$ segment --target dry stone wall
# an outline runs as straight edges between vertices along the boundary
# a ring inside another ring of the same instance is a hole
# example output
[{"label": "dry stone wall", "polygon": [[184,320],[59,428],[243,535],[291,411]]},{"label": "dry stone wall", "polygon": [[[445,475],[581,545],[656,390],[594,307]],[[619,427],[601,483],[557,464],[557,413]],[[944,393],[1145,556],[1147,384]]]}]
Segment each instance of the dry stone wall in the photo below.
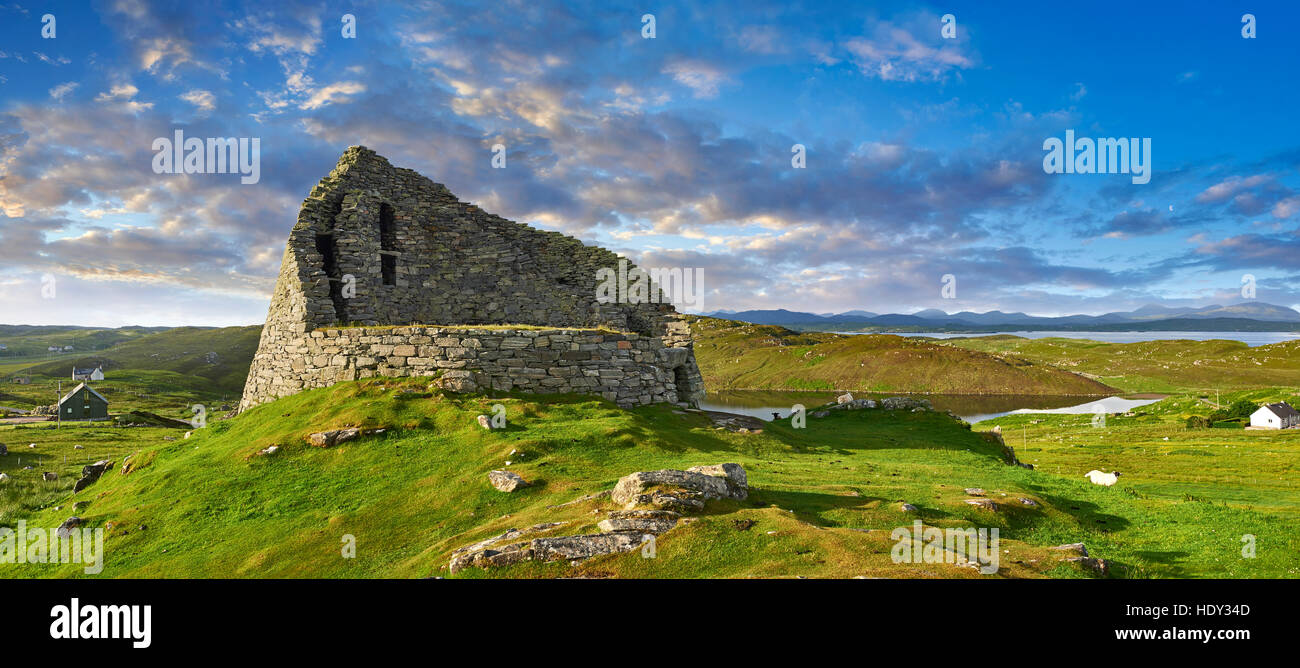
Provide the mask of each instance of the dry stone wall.
[{"label": "dry stone wall", "polygon": [[429,377],[442,388],[460,392],[499,391],[597,394],[625,406],[677,401],[672,363],[685,349],[667,348],[657,338],[590,330],[550,329],[490,329],[423,327],[371,327],[315,330],[305,338],[302,353],[278,374],[290,393],[340,382],[375,377]]},{"label": "dry stone wall", "polygon": [[[667,303],[605,304],[596,302],[597,270],[618,267],[619,255],[558,233],[539,230],[495,216],[459,200],[444,187],[411,170],[392,167],[386,159],[363,147],[351,147],[306,199],[289,238],[266,323],[241,402],[240,410],[312,387],[372,376],[436,376],[447,388],[462,391],[508,390],[598,393],[626,406],[666,401],[696,402],[703,394],[703,382],[694,358],[690,329]],[[499,330],[464,328],[476,325],[529,325],[548,329]]]}]

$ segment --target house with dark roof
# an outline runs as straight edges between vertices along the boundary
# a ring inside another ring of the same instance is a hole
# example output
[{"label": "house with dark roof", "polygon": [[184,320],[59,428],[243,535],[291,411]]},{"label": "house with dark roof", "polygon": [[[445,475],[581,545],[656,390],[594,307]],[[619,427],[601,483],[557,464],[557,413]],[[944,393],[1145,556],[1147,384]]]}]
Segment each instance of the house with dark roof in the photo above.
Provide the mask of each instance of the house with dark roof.
[{"label": "house with dark roof", "polygon": [[1250,416],[1250,427],[1258,429],[1283,429],[1300,427],[1300,412],[1285,402],[1265,404]]},{"label": "house with dark roof", "polygon": [[77,381],[99,381],[104,380],[104,375],[101,367],[83,369],[74,367],[72,375],[72,380]]},{"label": "house with dark roof", "polygon": [[108,419],[108,400],[83,382],[62,398],[58,403],[58,412],[60,420],[97,420]]}]

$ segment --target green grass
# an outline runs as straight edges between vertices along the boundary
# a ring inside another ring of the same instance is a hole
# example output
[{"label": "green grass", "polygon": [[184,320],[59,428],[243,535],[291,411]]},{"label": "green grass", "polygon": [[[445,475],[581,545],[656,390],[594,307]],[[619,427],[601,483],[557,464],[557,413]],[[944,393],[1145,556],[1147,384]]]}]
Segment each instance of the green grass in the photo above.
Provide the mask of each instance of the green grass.
[{"label": "green grass", "polygon": [[[143,410],[175,417],[189,417],[191,406],[196,403],[206,405],[210,414],[218,411],[221,406],[237,404],[260,336],[261,326],[220,328],[175,328],[155,333],[145,331],[91,355],[82,353],[65,356],[53,361],[40,360],[25,364],[14,363],[6,367],[13,373],[29,376],[32,384],[0,383],[0,405],[27,410],[57,402],[60,381],[64,393],[77,385],[71,378],[71,369],[103,366],[106,380],[93,382],[92,386],[109,400],[112,414]],[[98,330],[118,333],[125,330]]]},{"label": "green grass", "polygon": [[[1081,475],[1093,469],[1121,471],[1119,486],[1147,499],[1175,502],[1191,498],[1206,502],[1269,512],[1294,523],[1300,516],[1300,431],[1247,431],[1239,424],[1208,429],[1188,429],[1184,425],[1189,414],[1206,415],[1215,407],[1193,393],[1171,397],[1135,411],[1133,416],[1109,415],[1103,428],[1093,428],[1091,415],[1026,414],[1000,417],[977,425],[982,431],[1001,424],[1007,443],[1015,448],[1019,458],[1050,474]],[[1242,398],[1258,402],[1298,399],[1288,391],[1274,389],[1222,394],[1224,405]]]},{"label": "green grass", "polygon": [[1300,385],[1300,340],[1253,347],[1237,341],[1221,340],[1200,341],[1168,340],[1123,344],[1064,338],[1029,339],[1010,335],[946,339],[942,345],[992,354],[1014,363],[1025,361],[1037,364],[1045,364],[1086,375],[1108,385],[1130,392],[1155,392],[1168,393],[1219,388],[1223,390]]},{"label": "green grass", "polygon": [[[168,371],[128,369],[108,373],[105,380],[91,383],[92,387],[109,401],[110,414],[119,414],[137,410],[153,412],[171,417],[189,419],[191,406],[196,403],[206,406],[209,414],[218,412],[222,406],[234,406],[238,401],[239,393],[216,386],[207,378]],[[0,404],[28,410],[38,405],[54,404],[58,396],[58,380],[42,376],[33,376],[31,385],[0,386]],[[69,379],[62,379],[62,392],[67,393],[77,384]]]},{"label": "green grass", "polygon": [[[1082,540],[1094,555],[1112,560],[1115,575],[1131,577],[1294,577],[1300,540],[1291,529],[1295,501],[1286,497],[1269,506],[1212,497],[1197,503],[1156,492],[1161,480],[1135,475],[1135,489],[1094,487],[1080,476],[1105,461],[1084,458],[1030,471],[1004,464],[1000,444],[939,413],[837,411],[799,431],[779,422],[749,435],[717,430],[700,414],[679,414],[666,404],[627,411],[588,396],[480,396],[431,393],[419,379],[357,381],[293,395],[197,431],[189,440],[165,441],[168,430],[85,427],[82,431],[21,428],[0,432],[12,453],[0,465],[22,489],[32,489],[40,470],[56,469],[69,485],[81,463],[70,448],[83,441],[85,456],[114,458],[115,470],[76,496],[56,488],[21,493],[5,505],[0,523],[55,527],[67,517],[72,500],[90,501],[80,514],[91,528],[107,527],[104,577],[419,577],[442,574],[453,549],[515,527],[566,520],[562,533],[592,532],[608,500],[548,508],[613,486],[619,477],[635,471],[735,461],[747,468],[753,492],[746,502],[711,502],[704,513],[659,538],[656,560],[629,553],[573,564],[541,564],[459,573],[457,577],[603,576],[608,577],[983,577],[971,570],[943,564],[893,564],[889,531],[913,519],[897,510],[899,500],[916,504],[926,524],[943,527],[999,527],[1003,577],[1083,577],[1077,568],[1061,564],[1047,546]],[[386,432],[324,450],[306,445],[306,434],[346,425],[387,428]],[[1248,458],[1249,444],[1262,444],[1254,456],[1277,458],[1268,475],[1283,474],[1295,457],[1283,441],[1241,441],[1232,457]],[[506,461],[534,485],[509,495],[494,490],[485,475]],[[2,565],[5,577],[81,577],[81,570],[70,565]],[[986,488],[1004,511],[992,514],[963,504],[963,487]],[[473,420],[497,402],[506,405],[509,428],[489,433]],[[34,471],[21,471],[12,461],[32,441],[43,463]],[[1239,538],[1246,532],[1259,536],[1259,559],[1241,559]],[[356,538],[356,559],[340,556],[345,534]],[[117,470],[128,452],[136,468],[126,476]],[[1040,501],[1040,508],[1023,507],[1013,500],[1022,496]],[[272,443],[282,450],[271,457],[254,455]]]},{"label": "green grass", "polygon": [[[118,429],[105,422],[90,423],[66,423],[59,427],[52,423],[29,426],[0,426],[0,442],[7,446],[9,455],[0,458],[0,470],[13,478],[7,483],[0,484],[0,525],[12,527],[16,521],[43,509],[58,505],[69,496],[83,466],[104,459],[111,459],[120,463],[124,457],[142,446],[166,443],[165,437],[180,438],[184,433],[175,429],[148,428]],[[59,480],[46,482],[42,478],[42,472],[57,472]],[[29,443],[37,443],[37,448],[28,448]],[[27,466],[33,466],[31,471],[22,470]]]},{"label": "green grass", "polygon": [[162,327],[125,327],[117,329],[55,326],[0,325],[0,344],[6,345],[8,349],[0,352],[0,373],[6,372],[9,363],[44,359],[54,354],[48,352],[47,347],[56,345],[61,347],[71,345],[75,350],[69,355],[84,355],[89,352],[100,351],[121,343],[166,330]]},{"label": "green grass", "polygon": [[690,318],[695,340],[696,357],[707,387],[713,390],[858,390],[862,391],[955,394],[1107,395],[1117,393],[1114,388],[1071,372],[1021,358],[993,355],[906,337],[887,335],[843,335],[792,331],[785,328],[700,317]]},{"label": "green grass", "polygon": [[35,365],[23,371],[34,376],[70,379],[72,367],[93,367],[103,365],[106,377],[116,370],[165,371],[207,379],[214,391],[241,392],[260,337],[261,326],[243,327],[211,328],[181,327],[133,339],[92,355]]}]

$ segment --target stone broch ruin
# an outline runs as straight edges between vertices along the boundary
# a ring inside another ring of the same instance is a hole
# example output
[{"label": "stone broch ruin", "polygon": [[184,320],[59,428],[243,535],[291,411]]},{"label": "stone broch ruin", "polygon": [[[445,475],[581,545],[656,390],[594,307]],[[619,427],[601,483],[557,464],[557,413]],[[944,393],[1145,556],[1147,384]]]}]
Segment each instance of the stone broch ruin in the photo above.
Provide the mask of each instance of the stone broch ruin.
[{"label": "stone broch ruin", "polygon": [[239,410],[308,389],[369,377],[427,376],[444,389],[463,392],[509,391],[599,394],[625,407],[660,402],[697,402],[704,390],[688,326],[668,303],[597,303],[597,269],[618,267],[619,255],[556,232],[542,231],[491,214],[460,200],[445,187],[409,169],[397,168],[371,150],[355,145],[343,154],[334,170],[311,190],[289,237],[267,319],[246,383]]}]

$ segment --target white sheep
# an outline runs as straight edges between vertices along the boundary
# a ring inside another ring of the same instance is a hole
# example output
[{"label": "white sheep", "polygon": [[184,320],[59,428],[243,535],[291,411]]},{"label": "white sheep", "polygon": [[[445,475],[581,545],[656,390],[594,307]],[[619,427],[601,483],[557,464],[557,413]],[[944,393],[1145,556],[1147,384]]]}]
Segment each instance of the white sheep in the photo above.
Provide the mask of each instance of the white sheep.
[{"label": "white sheep", "polygon": [[1001,435],[1002,434],[1002,430],[1001,425],[995,425],[992,431],[995,434]]},{"label": "white sheep", "polygon": [[1093,483],[1098,485],[1109,486],[1115,485],[1120,474],[1117,470],[1110,473],[1104,473],[1098,470],[1093,470],[1084,475]]}]

